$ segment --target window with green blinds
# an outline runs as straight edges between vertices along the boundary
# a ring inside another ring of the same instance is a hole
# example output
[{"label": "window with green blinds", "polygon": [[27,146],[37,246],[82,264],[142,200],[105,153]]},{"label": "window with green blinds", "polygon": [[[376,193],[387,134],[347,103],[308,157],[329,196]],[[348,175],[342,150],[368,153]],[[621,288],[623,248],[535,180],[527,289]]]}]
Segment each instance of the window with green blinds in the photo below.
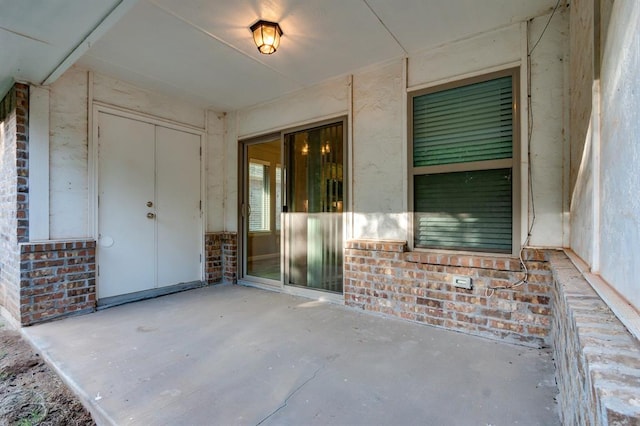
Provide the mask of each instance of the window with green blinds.
[{"label": "window with green blinds", "polygon": [[499,159],[512,157],[513,130],[512,125],[512,81],[511,76],[419,96],[413,99],[413,141],[414,153],[413,157],[414,167]]},{"label": "window with green blinds", "polygon": [[512,212],[511,169],[492,170],[414,176],[414,187],[416,234],[415,246],[473,250],[511,252],[512,226]]},{"label": "window with green blinds", "polygon": [[514,70],[495,78],[414,96],[412,100],[412,150],[414,233],[414,246],[419,247],[512,253],[514,189],[513,181],[514,131]]}]

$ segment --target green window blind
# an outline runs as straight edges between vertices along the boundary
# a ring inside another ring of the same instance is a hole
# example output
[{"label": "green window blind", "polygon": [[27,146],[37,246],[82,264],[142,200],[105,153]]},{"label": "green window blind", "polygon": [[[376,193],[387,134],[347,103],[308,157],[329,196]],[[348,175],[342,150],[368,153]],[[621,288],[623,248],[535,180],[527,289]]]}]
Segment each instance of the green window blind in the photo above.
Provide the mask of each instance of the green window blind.
[{"label": "green window blind", "polygon": [[413,147],[414,247],[421,247],[511,253],[513,238],[513,168],[509,165],[513,157],[514,127],[513,105],[514,99],[512,75],[501,77],[417,96],[413,98]]},{"label": "green window blind", "polygon": [[513,125],[512,108],[513,97],[511,76],[496,79],[418,96],[413,99],[413,167],[429,166],[478,161],[512,158]]},{"label": "green window blind", "polygon": [[511,252],[512,242],[512,200],[511,169],[488,170],[427,175],[418,175],[414,177],[415,233],[415,247],[425,247],[500,252]]}]

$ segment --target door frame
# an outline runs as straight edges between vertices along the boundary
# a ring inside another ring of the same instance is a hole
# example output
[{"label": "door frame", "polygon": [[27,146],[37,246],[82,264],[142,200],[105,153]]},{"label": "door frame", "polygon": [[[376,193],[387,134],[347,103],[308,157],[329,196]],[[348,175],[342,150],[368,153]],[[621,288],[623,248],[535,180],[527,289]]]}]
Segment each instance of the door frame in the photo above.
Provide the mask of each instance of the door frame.
[{"label": "door frame", "polygon": [[[206,129],[200,128],[149,114],[142,113],[113,105],[96,101],[90,100],[91,104],[89,122],[91,126],[91,130],[88,135],[88,210],[87,214],[88,220],[88,235],[96,241],[96,266],[99,265],[100,250],[97,243],[99,234],[99,210],[98,205],[99,183],[99,154],[97,144],[99,133],[99,114],[104,113],[167,128],[195,135],[200,137],[201,154],[200,159],[200,195],[202,202],[200,222],[200,248],[202,259],[200,266],[200,282],[205,280],[205,237],[207,217],[206,162],[207,154]],[[96,286],[99,286],[99,271],[96,271]]]},{"label": "door frame", "polygon": [[[284,153],[282,150],[283,141],[281,132],[272,132],[267,134],[238,141],[238,246],[237,252],[239,257],[237,263],[238,281],[248,285],[270,289],[283,290],[283,285],[282,274],[283,260],[281,256],[281,279],[277,281],[264,278],[249,276],[246,275],[246,263],[248,259],[248,241],[249,232],[245,218],[248,213],[248,209],[246,205],[248,198],[248,183],[245,175],[247,171],[245,161],[245,157],[248,146],[271,142],[277,140],[280,142],[281,151],[280,154],[280,163],[284,168]],[[280,252],[282,255],[283,249],[283,230],[281,227],[280,234]],[[281,178],[281,186],[285,186],[285,180],[283,175]]]},{"label": "door frame", "polygon": [[[285,285],[286,273],[285,245],[287,236],[285,227],[281,228],[280,244],[281,260],[281,279],[278,285],[267,284],[265,280],[248,278],[245,275],[246,246],[245,237],[249,233],[246,229],[244,205],[247,195],[245,177],[245,146],[279,138],[281,146],[281,163],[284,171],[288,169],[285,136],[289,134],[334,124],[343,123],[343,179],[344,183],[343,222],[343,245],[347,240],[349,229],[351,210],[351,180],[350,169],[351,147],[349,125],[349,114],[339,114],[332,117],[284,128],[280,130],[246,137],[238,138],[237,188],[238,192],[237,203],[238,245],[238,283],[242,285],[264,289],[339,304],[344,304],[344,287],[342,293],[334,293],[289,285]],[[283,201],[287,203],[288,189],[288,174],[283,173],[282,179],[283,193]]]}]

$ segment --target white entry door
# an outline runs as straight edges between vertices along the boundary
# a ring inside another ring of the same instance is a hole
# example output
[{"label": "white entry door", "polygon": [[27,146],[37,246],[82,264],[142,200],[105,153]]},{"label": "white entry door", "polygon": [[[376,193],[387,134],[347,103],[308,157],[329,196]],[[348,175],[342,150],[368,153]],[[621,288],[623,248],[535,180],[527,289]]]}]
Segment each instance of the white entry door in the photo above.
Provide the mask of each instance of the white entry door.
[{"label": "white entry door", "polygon": [[106,113],[100,111],[98,146],[99,165],[98,212],[98,298],[102,299],[156,289],[161,287],[201,280],[202,227],[201,222],[200,181],[200,136]]}]

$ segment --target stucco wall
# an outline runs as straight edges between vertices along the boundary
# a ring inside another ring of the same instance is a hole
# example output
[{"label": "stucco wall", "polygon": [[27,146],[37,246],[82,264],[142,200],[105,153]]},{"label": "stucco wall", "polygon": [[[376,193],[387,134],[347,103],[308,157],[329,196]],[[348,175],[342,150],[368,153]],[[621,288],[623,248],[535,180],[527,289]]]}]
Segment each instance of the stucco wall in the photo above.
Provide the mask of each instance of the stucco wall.
[{"label": "stucco wall", "polygon": [[[638,168],[640,157],[640,98],[637,93],[640,83],[640,4],[633,0],[602,1],[599,13],[594,14],[592,2],[579,1],[572,5],[571,32],[571,52],[573,63],[584,62],[587,67],[591,59],[600,64],[593,76],[601,78],[589,83],[589,93],[572,92],[571,107],[576,113],[588,110],[591,115],[583,141],[572,137],[572,153],[579,148],[582,152],[582,165],[572,192],[571,219],[571,248],[637,309],[640,305],[640,294],[637,282],[640,266],[634,256],[640,246],[640,200],[636,193],[640,183],[640,172]],[[584,50],[594,38],[601,42],[601,52]],[[572,64],[571,80],[583,80],[584,70],[575,70]],[[576,130],[575,118],[571,117],[572,135]],[[597,109],[592,113],[591,99],[595,99]],[[590,59],[582,57],[589,54],[597,56]],[[598,33],[600,27],[604,33]]]},{"label": "stucco wall", "polygon": [[349,98],[350,90],[349,81],[346,77],[332,80],[304,90],[283,97],[276,100],[227,114],[226,118],[224,171],[225,189],[224,204],[225,208],[224,217],[225,229],[231,231],[238,231],[238,141],[256,136],[263,135],[302,125],[342,116],[349,114]]},{"label": "stucco wall", "polygon": [[354,213],[352,234],[353,238],[381,238],[406,240],[407,216],[406,178],[407,162],[406,147],[403,143],[403,132],[405,124],[403,103],[407,100],[404,96],[403,65],[400,60],[391,64],[357,74],[353,78],[353,136],[352,181],[351,192],[352,202],[351,209]]},{"label": "stucco wall", "polygon": [[91,79],[88,70],[73,66],[51,86],[49,99],[50,135],[50,186],[50,239],[84,238],[90,236],[89,198],[90,194],[88,134],[92,131],[92,125],[89,121],[89,106],[88,97],[91,93],[94,101],[201,129],[209,128],[210,132],[204,140],[208,156],[207,169],[208,207],[207,230],[223,230],[222,183],[219,179],[223,156],[220,151],[223,147],[224,117],[213,112],[206,114],[204,108],[162,94],[150,92],[100,74],[93,74]]},{"label": "stucco wall", "polygon": [[[52,239],[85,237],[89,232],[88,201],[89,193],[87,133],[89,129],[87,105],[87,95],[92,92],[95,100],[210,130],[207,139],[207,186],[208,206],[207,231],[237,231],[237,190],[238,140],[339,116],[349,116],[348,169],[351,218],[348,238],[408,238],[406,139],[407,116],[405,86],[413,89],[507,66],[526,65],[526,24],[515,25],[410,56],[406,68],[402,59],[389,62],[294,93],[274,101],[224,115],[205,113],[204,109],[178,100],[138,89],[131,85],[96,74],[90,92],[88,71],[73,67],[51,87],[50,103],[51,155],[51,204],[50,231]],[[534,246],[562,246],[563,204],[562,158],[564,144],[563,113],[565,88],[563,78],[567,18],[564,13],[557,13],[532,57],[532,93],[534,113],[534,128],[531,142],[534,190],[538,219],[531,242]],[[529,39],[537,39],[549,16],[534,19],[529,28]],[[526,185],[522,199],[524,224],[528,224]],[[526,82],[521,96],[526,99]],[[525,150],[521,161],[527,162]],[[524,110],[522,122],[527,123]]]},{"label": "stucco wall", "polygon": [[601,189],[600,212],[601,216],[600,241],[600,270],[602,277],[610,283],[636,307],[640,308],[640,285],[637,280],[640,275],[640,262],[636,261],[640,242],[640,198],[637,193],[640,185],[640,4],[637,0],[615,0],[605,44],[601,72],[601,163],[600,167]]},{"label": "stucco wall", "polygon": [[598,99],[593,99],[594,80],[596,71],[595,65],[597,61],[594,42],[598,40],[596,34],[596,12],[593,1],[578,0],[572,3],[570,10],[570,34],[569,39],[570,71],[570,88],[571,92],[569,113],[571,130],[569,167],[570,171],[569,191],[571,195],[570,210],[570,248],[589,264],[594,263],[594,240],[596,239],[594,228],[596,193],[599,176],[596,170],[598,158],[594,158],[594,151],[599,150],[599,118],[594,116],[593,105],[597,105]]},{"label": "stucco wall", "polygon": [[[352,96],[349,96],[348,80],[336,80],[294,93],[272,102],[229,114],[227,122],[227,185],[225,200],[235,202],[225,203],[225,222],[227,230],[237,230],[237,141],[244,138],[269,133],[332,116],[349,113],[349,182],[347,186],[350,199],[349,210],[353,213],[348,231],[348,238],[385,238],[407,240],[410,225],[408,217],[406,129],[407,125],[406,88],[415,89],[507,67],[522,65],[522,136],[525,141],[527,135],[526,90],[526,50],[527,24],[514,25],[434,49],[412,55],[408,58],[405,78],[404,60],[400,59],[357,72],[352,75]],[[564,118],[566,106],[566,85],[564,80],[566,63],[566,40],[568,32],[568,14],[561,8],[551,22],[547,31],[532,56],[532,100],[534,111],[534,126],[531,144],[533,167],[532,173],[537,219],[530,244],[540,246],[562,246],[567,195],[563,188],[563,152],[566,146]],[[527,197],[528,191],[526,171],[523,167],[523,242],[529,222]],[[529,29],[529,38],[536,41],[549,17],[543,16],[533,20]],[[526,147],[520,161],[527,162]]]},{"label": "stucco wall", "polygon": [[571,135],[570,164],[570,185],[571,191],[575,187],[582,158],[591,116],[592,96],[592,84],[594,77],[594,0],[573,0],[570,6],[570,21],[571,33],[569,39],[570,63],[570,83],[571,97],[570,120]]},{"label": "stucco wall", "polygon": [[571,221],[570,244],[571,249],[575,252],[583,259],[590,262],[593,258],[594,218],[593,212],[594,200],[594,174],[591,136],[589,133],[589,138],[584,146],[585,152],[582,158],[582,164],[572,196],[571,209]]},{"label": "stucco wall", "polygon": [[221,231],[225,229],[224,214],[224,191],[226,183],[226,170],[229,166],[225,160],[225,146],[224,142],[225,124],[226,118],[225,114],[221,114],[209,111],[207,115],[207,146],[206,153],[207,159],[206,163],[207,181],[206,195],[207,199],[207,219],[206,228],[207,232]]},{"label": "stucco wall", "polygon": [[80,68],[71,68],[50,87],[50,140],[50,187],[50,225],[49,230],[51,239],[79,238],[88,237],[88,105],[87,101],[88,89],[88,73]]},{"label": "stucco wall", "polygon": [[[530,214],[535,207],[536,220],[533,226],[530,244],[534,246],[563,247],[568,240],[565,234],[569,228],[569,193],[564,182],[568,181],[568,171],[565,165],[564,151],[568,149],[570,133],[568,127],[569,85],[567,80],[568,62],[568,26],[569,12],[561,7],[552,19],[543,36],[531,54],[531,95],[532,125],[529,146],[531,157],[531,173],[532,185],[529,189],[532,203],[529,207]],[[532,20],[529,29],[529,52],[540,36],[548,19],[548,15]],[[522,102],[527,98],[521,94]]]}]

